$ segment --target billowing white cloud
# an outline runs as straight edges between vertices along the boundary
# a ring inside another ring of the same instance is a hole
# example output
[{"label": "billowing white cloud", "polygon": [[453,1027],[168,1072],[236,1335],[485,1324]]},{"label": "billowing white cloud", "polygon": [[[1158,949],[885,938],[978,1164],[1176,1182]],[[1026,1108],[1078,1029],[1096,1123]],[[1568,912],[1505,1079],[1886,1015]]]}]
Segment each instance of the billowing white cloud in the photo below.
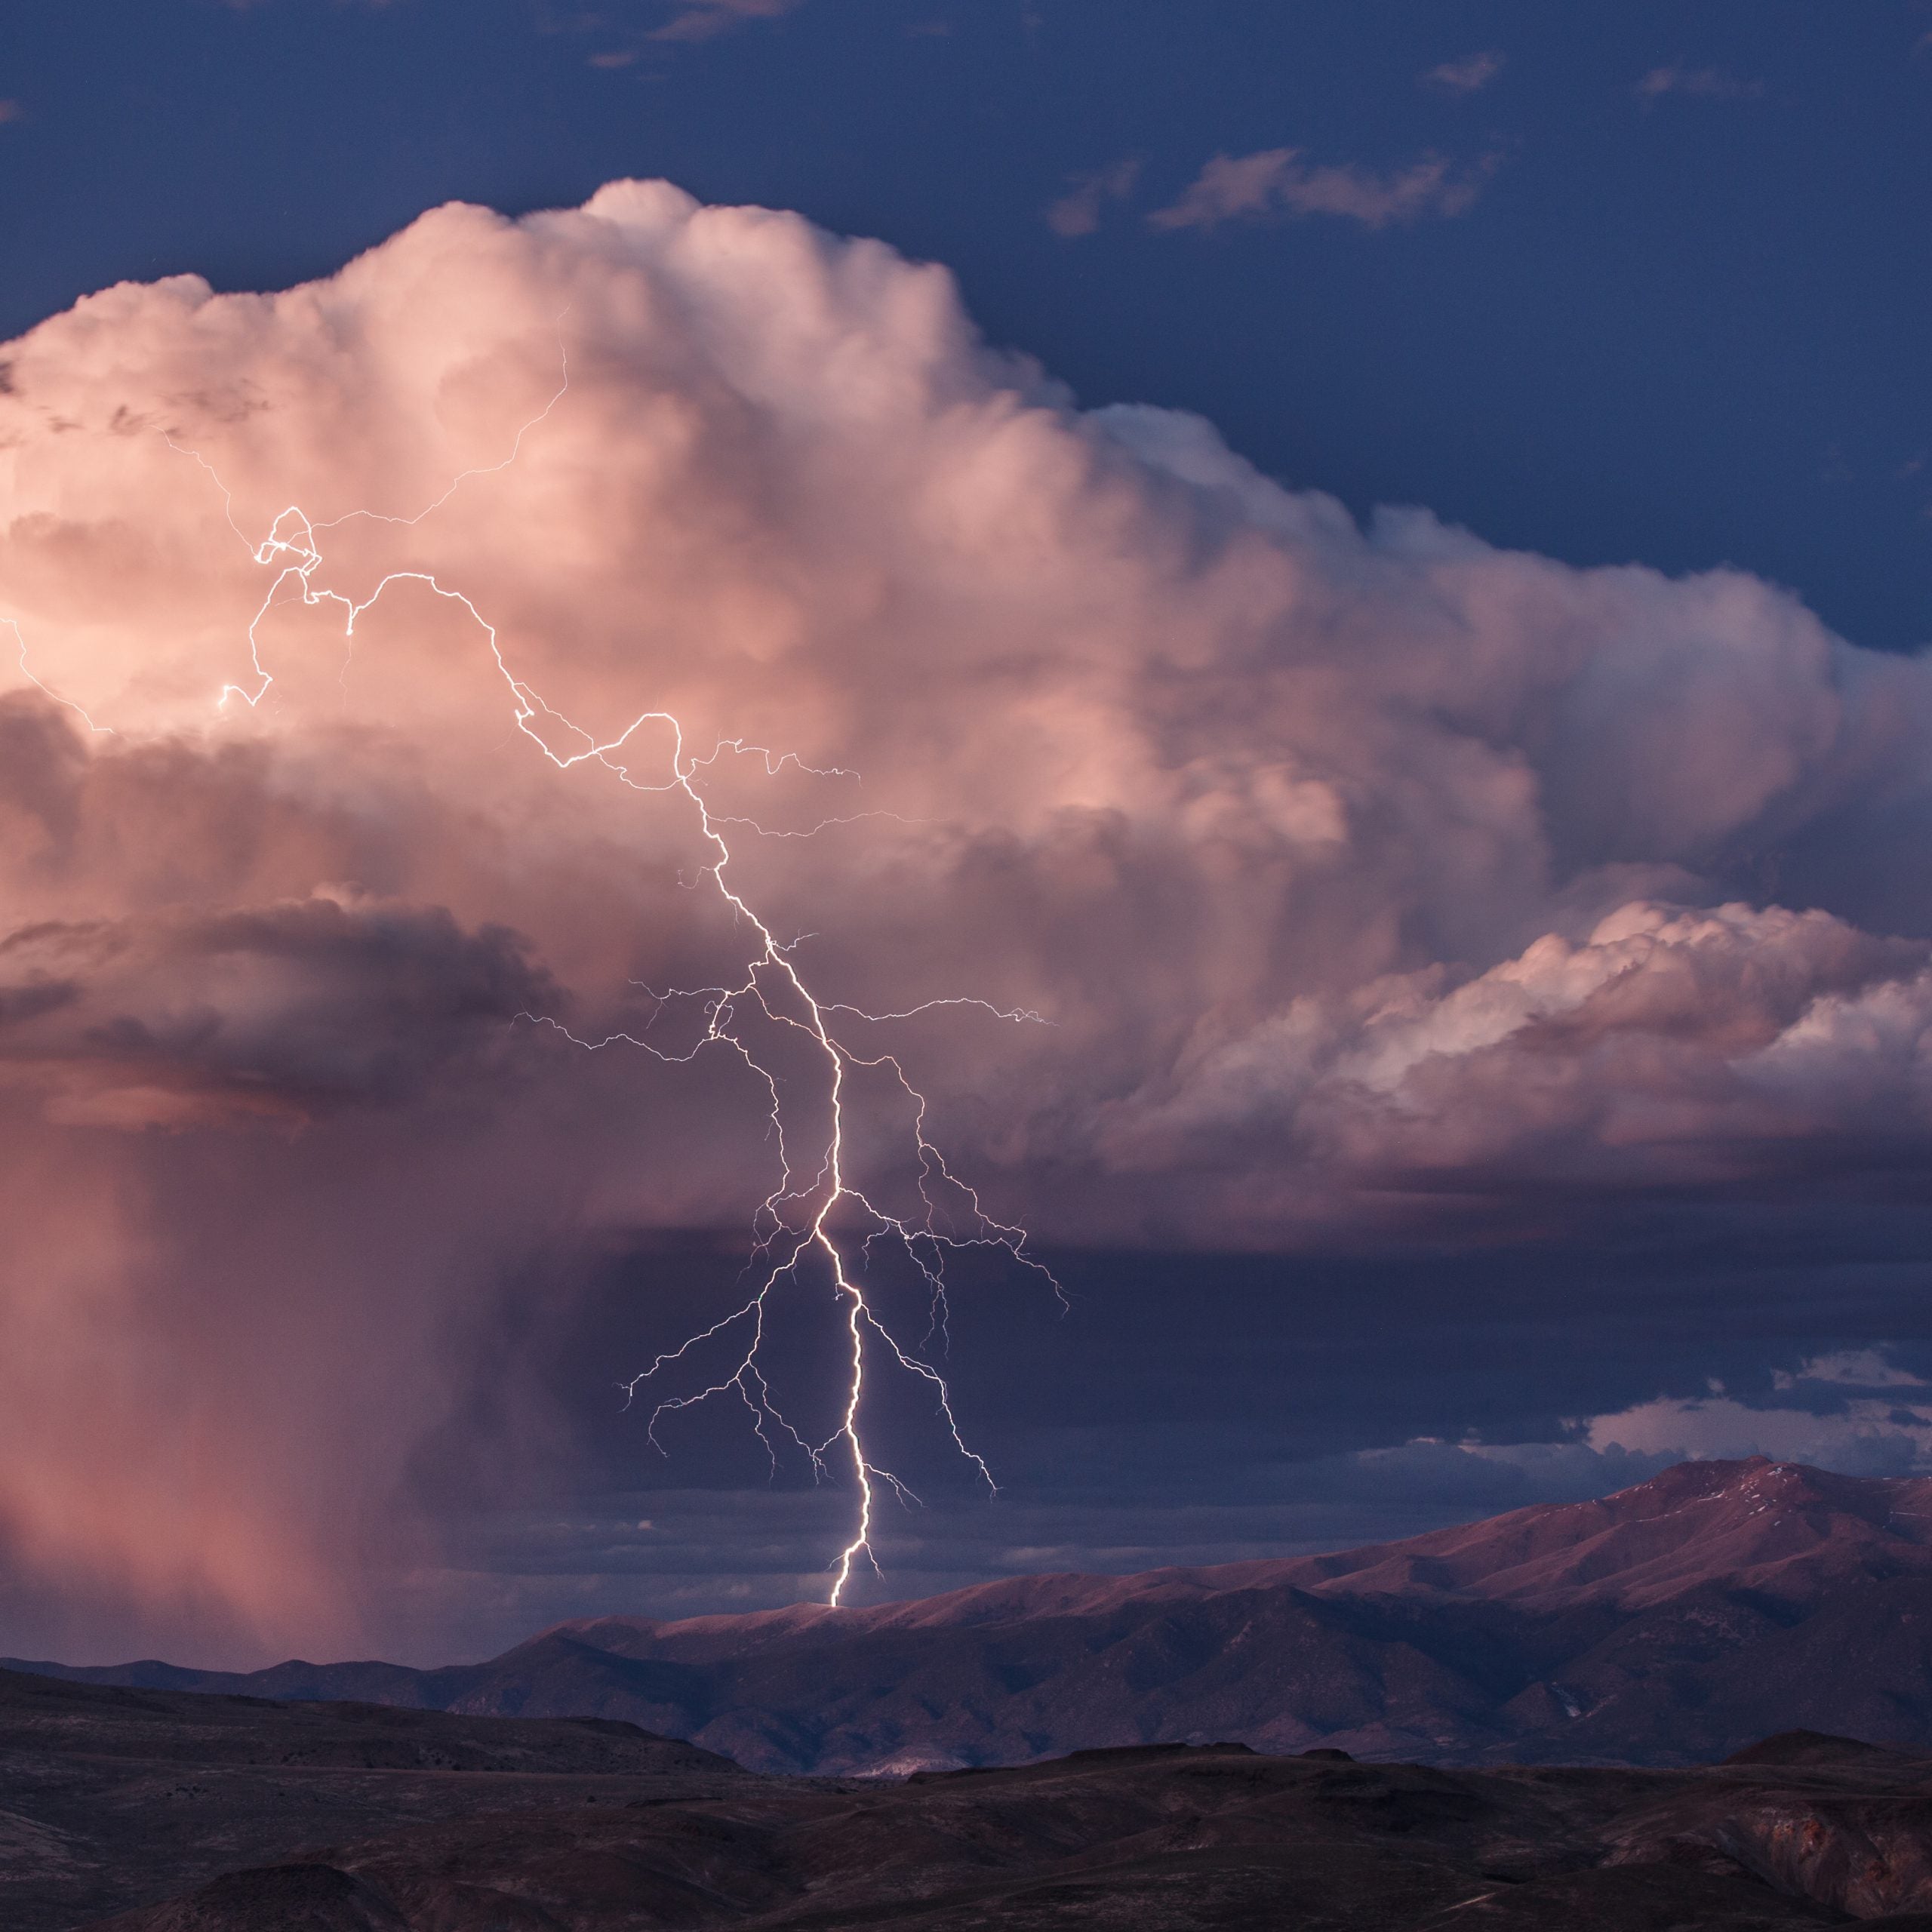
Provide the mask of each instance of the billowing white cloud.
[{"label": "billowing white cloud", "polygon": [[[0,667],[0,1526],[41,1565],[133,1574],[266,1629],[341,1592],[448,1395],[433,1365],[490,1277],[625,1229],[743,1226],[777,1175],[768,1088],[730,1052],[698,1054],[705,1012],[652,989],[729,984],[746,943],[670,766],[673,712],[733,847],[732,880],[832,1001],[890,1013],[972,995],[1040,1026],[954,1006],[879,1025],[841,1017],[857,1050],[895,1054],[928,1097],[927,1126],[995,1211],[1057,1239],[1282,1244],[1469,1200],[1720,1186],[1866,1163],[1878,1184],[1918,1186],[1927,1149],[1932,672],[1835,638],[1792,595],[1740,573],[1570,569],[1399,509],[1360,525],[1334,500],[1261,477],[1198,419],[1149,408],[1080,412],[1048,376],[980,342],[945,272],[767,211],[703,208],[666,183],[617,183],[580,210],[509,220],[443,208],[324,281],[277,295],[216,295],[192,275],[96,295],[0,352],[0,606],[25,655]],[[908,1101],[881,1065],[848,1092],[853,1155],[883,1202],[915,1200]],[[257,546],[294,503],[324,555],[304,581]],[[801,1066],[804,1149],[826,1105]]]},{"label": "billowing white cloud", "polygon": [[1554,932],[1479,975],[1458,978],[1438,968],[1375,978],[1325,997],[1309,993],[1242,1031],[1203,1030],[1174,1063],[1171,1097],[1152,1104],[1145,1091],[1109,1121],[1109,1146],[1121,1161],[1164,1164],[1205,1136],[1235,1165],[1259,1146],[1293,1146],[1315,1168],[1380,1174],[1417,1185],[1455,1174],[1712,1182],[1809,1161],[1831,1140],[1878,1134],[1916,1143],[1932,1131],[1932,980],[1923,944],[1875,940],[1828,915],[1727,904],[1697,912],[1636,900],[1620,906],[1575,943]]}]

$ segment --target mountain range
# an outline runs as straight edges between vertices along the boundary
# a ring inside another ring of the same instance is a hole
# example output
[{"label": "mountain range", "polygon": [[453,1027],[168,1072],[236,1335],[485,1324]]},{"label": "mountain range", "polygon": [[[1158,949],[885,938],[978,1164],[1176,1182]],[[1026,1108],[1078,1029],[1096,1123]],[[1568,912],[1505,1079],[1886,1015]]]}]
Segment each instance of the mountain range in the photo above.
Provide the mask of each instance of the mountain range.
[{"label": "mountain range", "polygon": [[380,1663],[285,1663],[252,1673],[206,1672],[152,1661],[95,1668],[1,1659],[11,1669],[98,1684],[294,1700],[348,1700],[472,1715],[619,1719],[697,1744],[759,1771],[851,1775],[1020,1764],[1081,1748],[1226,1741],[1274,1753],[1339,1749],[1363,1758],[1469,1766],[1503,1764],[1691,1764],[1721,1758],[1770,1733],[1803,1727],[1932,1752],[1932,1478],[1859,1478],[1761,1458],[1685,1463],[1602,1500],[1527,1508],[1481,1522],[1348,1552],[1112,1577],[1075,1574],[1021,1577],[915,1602],[848,1610],[815,1605],[667,1623],[614,1616],[561,1624],[485,1663],[425,1670]]}]

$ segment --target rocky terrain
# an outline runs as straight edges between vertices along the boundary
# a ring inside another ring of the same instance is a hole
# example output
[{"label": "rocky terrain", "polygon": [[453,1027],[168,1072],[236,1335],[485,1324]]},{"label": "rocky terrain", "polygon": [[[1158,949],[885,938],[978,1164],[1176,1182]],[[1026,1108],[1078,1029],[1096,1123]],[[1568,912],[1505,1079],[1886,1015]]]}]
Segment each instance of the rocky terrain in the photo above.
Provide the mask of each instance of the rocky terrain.
[{"label": "rocky terrain", "polygon": [[1537,1508],[1395,1543],[1335,1555],[1125,1577],[1028,1577],[915,1603],[838,1611],[817,1606],[666,1624],[617,1617],[559,1626],[486,1663],[423,1672],[384,1663],[286,1664],[244,1676],[195,1672],[153,1663],[85,1670],[20,1666],[99,1682],[306,1699],[347,1697],[468,1714],[606,1717],[692,1740],[761,1771],[845,1774],[1018,1764],[1084,1747],[1229,1740],[1281,1754],[1326,1746],[1362,1756],[1472,1766],[1510,1762],[1696,1764],[1792,1727],[1850,1733],[1932,1752],[1932,1480],[1863,1479],[1758,1460],[1684,1464],[1603,1501]]},{"label": "rocky terrain", "polygon": [[1771,1740],[1721,1766],[1692,1770],[1444,1768],[1357,1762],[1334,1750],[1282,1758],[1226,1743],[1101,1750],[1022,1767],[867,1781],[762,1778],[620,1724],[500,1719],[85,1687],[4,1674],[0,1693],[0,1921],[11,1932],[830,1932],[841,1927],[1267,1932],[1718,1931],[1852,1924],[1932,1932],[1932,1760],[1804,1732]]},{"label": "rocky terrain", "polygon": [[457,1817],[475,1823],[502,1810],[528,1818],[553,1806],[587,1810],[620,1792],[624,1804],[670,1795],[687,1801],[755,1783],[731,1763],[692,1746],[607,1721],[473,1718],[346,1703],[315,1705],[85,1686],[0,1671],[0,1926],[11,1932],[72,1927],[145,1899],[159,1898],[232,1869],[283,1858],[321,1838],[354,1838]]}]

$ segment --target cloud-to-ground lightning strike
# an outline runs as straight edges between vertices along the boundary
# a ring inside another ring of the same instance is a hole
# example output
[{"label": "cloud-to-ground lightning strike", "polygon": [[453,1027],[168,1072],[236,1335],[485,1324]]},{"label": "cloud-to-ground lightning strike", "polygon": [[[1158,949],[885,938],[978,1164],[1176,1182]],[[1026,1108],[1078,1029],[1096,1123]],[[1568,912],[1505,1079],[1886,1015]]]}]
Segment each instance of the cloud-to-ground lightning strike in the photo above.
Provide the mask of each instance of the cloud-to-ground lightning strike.
[{"label": "cloud-to-ground lightning strike", "polygon": [[[604,742],[556,710],[511,668],[496,629],[465,594],[420,569],[389,571],[359,599],[321,583],[323,533],[358,518],[411,528],[448,503],[466,479],[503,470],[569,390],[568,359],[559,388],[499,464],[464,471],[434,503],[408,518],[356,509],[319,523],[294,506],[281,510],[260,541],[251,541],[236,520],[232,494],[200,452],[171,445],[202,466],[221,492],[228,521],[257,565],[275,573],[248,629],[251,681],[224,685],[217,702],[260,706],[275,680],[262,662],[260,630],[272,610],[285,601],[340,610],[346,641],[391,586],[412,583],[461,608],[480,632],[506,691],[515,726],[560,772],[594,763],[632,791],[676,795],[688,801],[709,857],[702,871],[751,939],[743,973],[728,985],[648,992],[658,1014],[676,1001],[696,1002],[703,1026],[695,1044],[678,1054],[629,1032],[582,1039],[550,1015],[520,1015],[592,1051],[625,1044],[676,1063],[713,1047],[733,1049],[767,1090],[779,1179],[754,1216],[755,1291],[736,1309],[663,1354],[623,1386],[630,1401],[657,1377],[715,1343],[729,1349],[731,1372],[699,1389],[658,1400],[646,1426],[652,1443],[665,1416],[721,1396],[740,1398],[776,1470],[781,1447],[802,1454],[817,1479],[841,1461],[849,1469],[858,1499],[855,1524],[834,1565],[829,1602],[839,1604],[862,1558],[878,1569],[872,1539],[879,1488],[916,1503],[912,1490],[871,1453],[863,1426],[869,1366],[881,1361],[921,1381],[953,1445],[992,1491],[992,1472],[963,1436],[945,1377],[921,1351],[946,1332],[948,1257],[969,1247],[998,1247],[1060,1291],[1050,1271],[1027,1251],[1026,1230],[992,1217],[974,1189],[955,1176],[927,1132],[928,1103],[894,1053],[859,1051],[839,1035],[844,1022],[875,1025],[960,1006],[1013,1023],[1044,1023],[1039,1014],[967,997],[941,998],[878,1014],[816,992],[795,959],[800,940],[781,940],[728,876],[734,855],[727,833],[792,838],[874,813],[826,819],[803,832],[771,832],[753,820],[714,811],[703,781],[726,754],[761,755],[769,776],[789,765],[815,777],[849,777],[737,740],[722,740],[703,756],[687,750],[682,724],[669,712],[648,709]],[[833,1429],[814,1441],[777,1407],[763,1361],[771,1296],[814,1260],[829,1274],[849,1364]],[[845,1131],[848,1078],[857,1069],[889,1075],[910,1111],[909,1152],[916,1161],[919,1208],[912,1216],[891,1214],[856,1183],[848,1167]],[[830,1131],[816,1173],[801,1183],[795,1171],[780,1077],[738,1021],[753,1009],[766,1021],[803,1036],[826,1066]],[[915,1349],[896,1338],[865,1286],[875,1242],[894,1242],[923,1280],[931,1312],[926,1337]],[[668,754],[649,764],[636,749],[657,732],[668,740]],[[940,1190],[962,1206],[959,1224],[949,1224]]]}]

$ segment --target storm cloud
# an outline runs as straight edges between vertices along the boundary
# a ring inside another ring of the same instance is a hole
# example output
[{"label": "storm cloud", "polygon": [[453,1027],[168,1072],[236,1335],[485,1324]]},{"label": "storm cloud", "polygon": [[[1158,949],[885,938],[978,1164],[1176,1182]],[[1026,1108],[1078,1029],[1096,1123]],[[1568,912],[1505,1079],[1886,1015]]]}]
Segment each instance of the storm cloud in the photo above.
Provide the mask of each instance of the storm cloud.
[{"label": "storm cloud", "polygon": [[[1918,1189],[1928,1151],[1932,669],[1835,638],[1791,594],[1731,570],[1678,580],[1500,551],[1415,508],[1358,522],[1332,499],[1262,477],[1201,420],[1146,407],[1084,411],[1045,372],[980,340],[946,272],[769,211],[702,208],[668,184],[621,183],[579,210],[509,220],[468,206],[438,209],[326,281],[275,295],[217,295],[192,275],[105,291],[8,346],[0,410],[0,614],[19,634],[0,723],[0,1145],[9,1225],[0,1306],[1,1525],[47,1571],[146,1577],[267,1640],[325,1602],[352,1629],[356,1567],[454,1395],[435,1364],[506,1275],[629,1231],[742,1226],[774,1178],[768,1092],[736,1055],[697,1053],[703,1006],[660,997],[743,969],[744,927],[712,891],[691,800],[669,783],[675,715],[746,896],[830,1001],[886,1014],[971,996],[1036,1024],[963,1007],[847,1027],[857,1051],[897,1053],[929,1100],[928,1128],[995,1213],[1061,1244],[1272,1249],[1451,1225],[1472,1198],[1535,1221],[1551,1186],[1616,1200],[1854,1175],[1878,1191]],[[884,1082],[854,1093],[855,1146],[884,1198],[904,1195],[904,1097]],[[140,1456],[187,1410],[203,1449],[163,1475]],[[166,1322],[168,1359],[130,1343]]]}]

